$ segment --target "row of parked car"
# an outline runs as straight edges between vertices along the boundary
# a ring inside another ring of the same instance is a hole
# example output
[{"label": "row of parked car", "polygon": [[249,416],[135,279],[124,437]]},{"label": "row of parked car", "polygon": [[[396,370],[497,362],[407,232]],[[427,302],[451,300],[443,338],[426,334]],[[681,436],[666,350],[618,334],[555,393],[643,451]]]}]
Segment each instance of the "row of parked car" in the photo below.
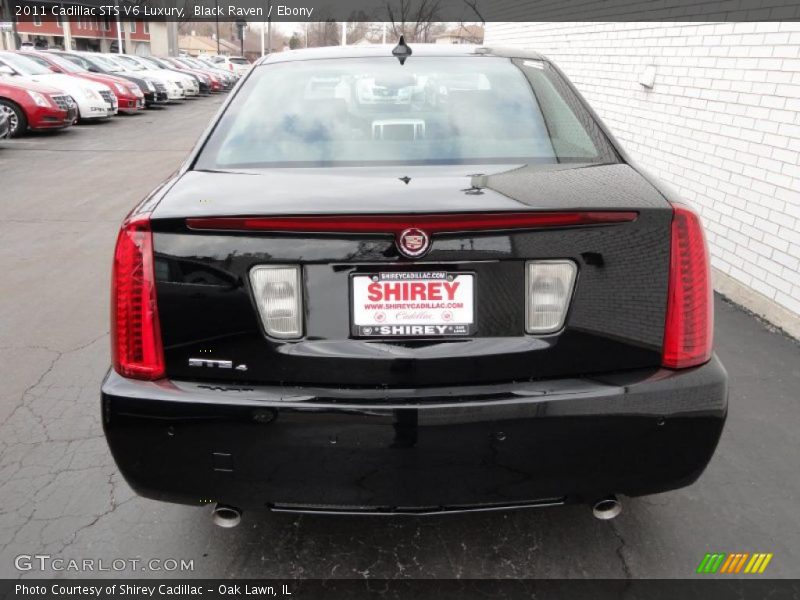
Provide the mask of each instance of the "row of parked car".
[{"label": "row of parked car", "polygon": [[219,63],[210,58],[141,56],[71,51],[27,50],[18,52],[0,51],[0,138],[21,136],[32,130],[48,130],[68,127],[78,122],[108,119],[119,113],[135,113],[155,105],[179,102],[189,97],[228,91],[249,68],[249,64]]}]

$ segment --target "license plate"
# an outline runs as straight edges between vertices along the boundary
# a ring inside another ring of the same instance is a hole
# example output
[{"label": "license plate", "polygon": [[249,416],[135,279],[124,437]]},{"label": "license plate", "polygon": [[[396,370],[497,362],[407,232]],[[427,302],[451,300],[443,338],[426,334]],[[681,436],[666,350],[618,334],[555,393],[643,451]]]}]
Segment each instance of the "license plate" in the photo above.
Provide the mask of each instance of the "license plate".
[{"label": "license plate", "polygon": [[420,272],[389,272],[353,275],[351,279],[352,291],[352,334],[357,337],[428,337],[467,336],[473,333],[475,322],[474,313],[474,275],[441,271]]}]

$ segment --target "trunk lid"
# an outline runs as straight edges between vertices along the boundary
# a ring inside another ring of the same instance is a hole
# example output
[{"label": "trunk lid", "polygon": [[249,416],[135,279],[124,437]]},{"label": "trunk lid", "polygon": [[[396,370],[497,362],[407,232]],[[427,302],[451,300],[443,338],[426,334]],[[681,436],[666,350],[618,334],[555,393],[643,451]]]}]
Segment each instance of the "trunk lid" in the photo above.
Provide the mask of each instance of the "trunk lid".
[{"label": "trunk lid", "polygon": [[[335,386],[408,387],[498,382],[584,375],[660,365],[668,277],[671,207],[656,189],[628,164],[595,166],[453,166],[292,169],[228,172],[189,171],[175,182],[152,213],[158,302],[168,377],[229,382]],[[401,257],[391,234],[324,234],[191,230],[185,219],[201,217],[505,212],[622,210],[639,213],[634,222],[549,229],[434,234],[430,252],[418,261]],[[360,339],[351,332],[351,279],[354,275],[400,271],[437,271],[474,275],[475,330],[467,337],[441,339]],[[264,334],[248,275],[254,266],[271,264],[301,265],[304,294],[304,336],[298,340],[275,340]],[[569,258],[579,267],[565,328],[555,334],[534,336],[525,333],[525,261]],[[231,369],[212,361],[230,361]]]}]

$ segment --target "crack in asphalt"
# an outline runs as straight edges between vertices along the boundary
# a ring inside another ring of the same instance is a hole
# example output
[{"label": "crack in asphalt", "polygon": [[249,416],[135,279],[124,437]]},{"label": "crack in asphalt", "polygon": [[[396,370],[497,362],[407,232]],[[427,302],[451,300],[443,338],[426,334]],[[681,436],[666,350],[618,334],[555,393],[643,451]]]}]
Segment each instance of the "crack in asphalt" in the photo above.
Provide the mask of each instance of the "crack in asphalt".
[{"label": "crack in asphalt", "polygon": [[626,579],[632,579],[633,577],[632,570],[625,556],[626,542],[613,519],[610,523],[611,530],[612,532],[619,542],[619,544],[615,550],[615,552],[620,561]]},{"label": "crack in asphalt", "polygon": [[98,515],[88,524],[77,529],[66,543],[63,544],[56,554],[61,554],[68,548],[74,544],[82,532],[95,526],[100,520],[116,511],[119,507],[136,498],[135,496],[119,503],[115,503],[115,485],[113,481],[115,470],[108,475],[107,482],[111,488],[110,499],[110,507],[105,511]]},{"label": "crack in asphalt", "polygon": [[[14,350],[23,349],[37,349],[56,354],[54,358],[33,384],[29,386],[20,394],[20,398],[14,409],[9,415],[5,422],[11,421],[17,410],[25,405],[25,398],[36,388],[40,386],[46,376],[51,373],[58,362],[65,356],[84,349],[90,346],[100,340],[108,337],[110,332],[107,331],[85,343],[70,349],[63,351],[56,350],[45,346],[3,346],[2,349]],[[34,411],[30,412],[41,422],[41,416],[36,415]],[[46,432],[46,426],[42,425],[45,430]],[[48,441],[51,441],[48,437]]]},{"label": "crack in asphalt", "polygon": [[[63,355],[62,352],[45,347],[37,347],[37,348],[55,355],[46,368],[40,375],[35,382],[22,391],[18,401],[4,423],[3,426],[13,421],[18,411],[24,408],[26,408],[42,426],[41,417],[39,417],[27,407],[25,400],[28,395],[41,384],[44,379],[53,369]],[[3,454],[10,446],[4,441],[3,441]],[[5,434],[1,439],[6,440]]]},{"label": "crack in asphalt", "polygon": [[[44,526],[64,520],[82,519],[88,516],[79,510],[73,513],[66,509],[51,517],[39,514],[39,507],[59,494],[61,490],[52,488],[59,478],[76,481],[78,475],[109,469],[107,479],[113,490],[111,479],[116,471],[107,461],[82,467],[76,466],[76,461],[84,448],[103,438],[102,434],[63,439],[53,437],[49,429],[50,425],[44,419],[48,416],[32,404],[45,398],[55,386],[46,381],[64,359],[108,338],[108,331],[85,342],[63,351],[40,345],[5,345],[0,348],[8,351],[37,350],[51,354],[51,359],[35,380],[21,392],[12,411],[0,426],[0,468],[3,472],[4,489],[11,497],[6,494],[0,516],[17,522],[5,529],[0,540],[0,552],[19,541],[20,534],[34,523]],[[89,524],[77,528],[58,550],[60,552],[73,543],[81,531],[94,525],[101,518],[123,504],[114,502],[113,497],[108,510],[96,516]],[[44,447],[43,456],[54,456],[52,462],[36,462],[36,450]],[[75,403],[80,399],[79,394],[74,398],[55,397],[53,403],[57,408],[62,402]],[[24,421],[35,423],[41,439],[33,439],[36,435]],[[40,529],[37,535],[42,546],[47,546]],[[20,439],[21,430],[28,433],[28,439]],[[37,394],[41,387],[43,394]],[[12,519],[15,515],[22,518]]]}]

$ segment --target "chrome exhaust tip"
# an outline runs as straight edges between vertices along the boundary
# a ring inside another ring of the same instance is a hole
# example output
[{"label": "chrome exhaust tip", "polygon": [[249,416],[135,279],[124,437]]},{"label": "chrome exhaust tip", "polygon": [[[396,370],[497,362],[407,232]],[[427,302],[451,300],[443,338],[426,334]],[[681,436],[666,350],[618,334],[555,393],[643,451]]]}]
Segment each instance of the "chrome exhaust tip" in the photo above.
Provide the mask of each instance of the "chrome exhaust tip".
[{"label": "chrome exhaust tip", "polygon": [[233,528],[240,524],[241,520],[241,510],[235,507],[223,504],[216,504],[212,513],[212,520],[215,525],[224,528]]},{"label": "chrome exhaust tip", "polygon": [[621,513],[622,509],[621,503],[615,495],[610,495],[596,502],[593,506],[592,510],[594,517],[600,520],[610,520],[615,518]]}]

